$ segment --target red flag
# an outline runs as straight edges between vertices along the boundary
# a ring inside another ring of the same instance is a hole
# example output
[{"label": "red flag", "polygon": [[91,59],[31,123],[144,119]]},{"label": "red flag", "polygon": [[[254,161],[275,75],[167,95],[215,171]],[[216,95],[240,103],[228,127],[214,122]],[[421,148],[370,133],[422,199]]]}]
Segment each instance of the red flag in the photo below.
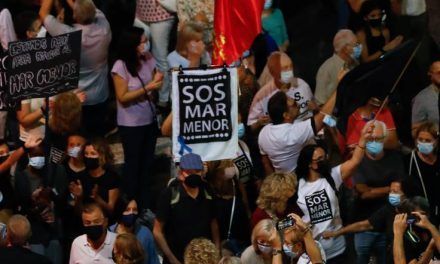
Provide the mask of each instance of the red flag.
[{"label": "red flag", "polygon": [[214,28],[215,34],[214,43],[213,64],[220,65],[226,62],[228,65],[240,58],[240,57],[244,51],[250,48],[255,38],[261,31],[261,15],[263,10],[264,0],[215,0]]}]

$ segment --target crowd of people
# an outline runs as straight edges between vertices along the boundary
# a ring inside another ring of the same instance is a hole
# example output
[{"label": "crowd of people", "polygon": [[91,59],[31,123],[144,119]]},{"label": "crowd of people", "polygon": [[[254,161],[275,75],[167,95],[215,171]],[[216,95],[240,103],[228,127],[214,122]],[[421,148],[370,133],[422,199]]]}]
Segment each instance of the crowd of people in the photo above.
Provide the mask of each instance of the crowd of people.
[{"label": "crowd of people", "polygon": [[[172,135],[171,88],[171,71],[176,68],[210,66],[213,55],[214,0],[175,0],[176,10],[157,0],[30,0],[0,2],[0,54],[6,54],[10,42],[57,35],[81,30],[81,54],[78,89],[47,98],[34,98],[21,101],[19,108],[0,111],[0,263],[127,263],[216,264],[347,263],[370,264],[437,263],[440,259],[440,195],[435,193],[440,185],[439,132],[440,49],[436,43],[435,26],[440,10],[435,1],[359,0],[338,1],[340,21],[346,21],[333,37],[333,54],[317,69],[315,88],[297,75],[290,46],[293,42],[279,0],[265,0],[261,16],[262,32],[231,68],[236,66],[238,77],[238,114],[238,125],[234,130],[238,135],[237,153],[232,159],[204,161],[198,153],[184,153],[158,198],[153,196],[156,139]],[[377,89],[368,89],[361,105],[346,117],[345,129],[341,130],[342,118],[333,115],[339,97],[338,84],[359,65],[378,60],[397,49],[408,39],[413,39],[422,46],[406,74],[411,81],[411,109],[403,109],[384,92],[376,93]],[[124,163],[121,169],[115,165],[108,138],[116,133],[123,149]],[[410,128],[400,123],[402,113],[411,113]],[[430,83],[423,82],[427,75]]]}]

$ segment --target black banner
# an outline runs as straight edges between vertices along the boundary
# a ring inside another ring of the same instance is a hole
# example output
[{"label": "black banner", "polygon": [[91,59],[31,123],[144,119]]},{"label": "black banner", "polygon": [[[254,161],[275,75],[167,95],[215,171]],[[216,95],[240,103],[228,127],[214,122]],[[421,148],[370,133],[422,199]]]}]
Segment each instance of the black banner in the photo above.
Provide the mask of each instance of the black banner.
[{"label": "black banner", "polygon": [[53,37],[43,38],[37,38],[24,41],[10,42],[9,47],[6,68],[6,83],[3,87],[11,101],[18,101],[24,99],[49,97],[78,87],[79,71],[81,44],[81,31],[73,32]]},{"label": "black banner", "polygon": [[225,71],[216,74],[202,75],[192,75],[178,74],[179,103],[180,135],[184,139],[186,144],[229,141],[232,135],[231,109],[230,78],[230,73]]}]

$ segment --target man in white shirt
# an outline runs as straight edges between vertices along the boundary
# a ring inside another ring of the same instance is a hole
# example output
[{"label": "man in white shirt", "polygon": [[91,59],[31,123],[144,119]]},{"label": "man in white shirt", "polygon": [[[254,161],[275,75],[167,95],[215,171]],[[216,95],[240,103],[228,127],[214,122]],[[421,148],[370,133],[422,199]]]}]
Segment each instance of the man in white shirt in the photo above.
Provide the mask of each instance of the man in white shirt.
[{"label": "man in white shirt", "polygon": [[116,234],[111,232],[107,231],[108,224],[108,220],[104,215],[102,208],[98,205],[93,203],[85,206],[82,211],[82,218],[85,234],[78,237],[73,241],[70,254],[70,264],[79,264],[104,263],[113,264],[112,255],[113,246],[116,238]]},{"label": "man in white shirt", "polygon": [[293,71],[293,65],[292,61],[286,53],[280,52],[273,52],[268,59],[267,66],[273,79],[260,89],[255,96],[252,102],[248,117],[247,123],[253,131],[258,131],[263,126],[269,123],[268,109],[268,102],[272,95],[281,90],[287,94],[290,98],[294,99],[300,108],[298,120],[304,120],[312,116],[312,112],[316,107],[311,89],[307,83],[303,80],[294,76]]},{"label": "man in white shirt", "polygon": [[351,69],[359,64],[356,57],[359,53],[353,52],[360,47],[356,35],[351,30],[343,29],[336,33],[333,40],[334,54],[321,65],[317,73],[316,80],[315,98],[318,104],[324,104],[329,98],[333,92],[337,88],[338,80],[338,73],[345,67]]},{"label": "man in white shirt", "polygon": [[274,171],[285,172],[291,172],[295,170],[299,154],[301,150],[306,143],[314,138],[316,132],[322,129],[324,125],[323,120],[326,113],[331,113],[334,107],[336,96],[336,90],[327,102],[322,108],[320,112],[313,116],[313,118],[303,121],[293,123],[298,115],[299,110],[295,101],[284,93],[280,91],[274,94],[270,99],[268,105],[269,115],[272,123],[265,126],[261,131],[258,138],[258,142],[266,175],[268,175]]}]

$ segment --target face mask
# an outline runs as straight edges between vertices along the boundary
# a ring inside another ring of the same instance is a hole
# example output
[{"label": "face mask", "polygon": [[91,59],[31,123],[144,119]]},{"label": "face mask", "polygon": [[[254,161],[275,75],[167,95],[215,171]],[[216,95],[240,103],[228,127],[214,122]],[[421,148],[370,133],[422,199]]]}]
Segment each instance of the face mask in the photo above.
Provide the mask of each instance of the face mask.
[{"label": "face mask", "polygon": [[427,155],[433,152],[434,148],[434,143],[426,143],[418,142],[417,145],[418,151],[423,154]]},{"label": "face mask", "polygon": [[91,158],[85,157],[84,159],[84,163],[87,170],[92,170],[96,169],[100,166],[99,162],[99,158]]},{"label": "face mask", "polygon": [[267,254],[271,254],[273,250],[271,246],[264,245],[260,244],[258,244],[258,248],[262,253]]},{"label": "face mask", "polygon": [[366,143],[366,149],[369,154],[376,155],[382,152],[383,150],[383,144],[382,142],[370,141]]},{"label": "face mask", "polygon": [[191,188],[195,188],[200,186],[202,184],[202,180],[200,175],[194,174],[190,174],[192,175],[187,176],[184,181],[185,185],[186,185]]},{"label": "face mask", "polygon": [[325,116],[323,120],[324,124],[325,124],[330,127],[335,127],[336,125],[336,119],[329,115],[325,115]]},{"label": "face mask", "polygon": [[271,8],[272,6],[272,0],[266,0],[264,4],[264,9],[267,10]]},{"label": "face mask", "polygon": [[400,205],[400,199],[401,195],[399,194],[394,193],[390,193],[388,197],[388,200],[391,205],[395,207],[398,207],[396,206]]},{"label": "face mask", "polygon": [[0,164],[4,162],[8,159],[9,155],[7,153],[6,155],[0,156]]},{"label": "face mask", "polygon": [[227,167],[229,168],[225,168],[224,171],[224,178],[227,179],[232,179],[235,175],[235,167]]},{"label": "face mask", "polygon": [[84,226],[84,231],[87,236],[90,240],[95,241],[99,239],[102,235],[104,232],[103,225],[95,225],[91,226]]},{"label": "face mask", "polygon": [[37,156],[33,157],[30,157],[29,160],[29,165],[34,168],[37,169],[42,169],[45,164],[45,157],[43,156]]},{"label": "face mask", "polygon": [[298,256],[297,252],[292,251],[293,246],[290,246],[283,244],[283,250],[285,254],[289,257],[293,259],[298,257]]},{"label": "face mask", "polygon": [[317,164],[318,165],[317,172],[318,172],[322,175],[330,173],[330,166],[328,162],[328,160],[320,160],[322,161],[318,161]]},{"label": "face mask", "polygon": [[287,71],[282,71],[280,77],[281,77],[280,80],[283,84],[287,84],[291,82],[293,80],[294,76],[293,71],[291,70]]},{"label": "face mask", "polygon": [[382,25],[382,19],[380,18],[376,19],[369,19],[368,22],[371,27],[376,28],[381,27]]},{"label": "face mask", "polygon": [[356,60],[359,60],[360,57],[362,52],[362,45],[360,44],[358,45],[357,45],[353,47],[353,51],[351,55],[352,58]]},{"label": "face mask", "polygon": [[78,158],[79,156],[80,150],[81,152],[81,147],[77,146],[71,148],[69,148],[68,151],[67,150],[69,156],[73,158]]},{"label": "face mask", "polygon": [[238,138],[240,138],[240,139],[244,137],[245,133],[245,127],[243,123],[239,123],[238,126]]},{"label": "face mask", "polygon": [[133,214],[123,215],[122,214],[121,221],[122,222],[124,226],[128,227],[132,227],[135,223],[138,215],[131,213]]}]

